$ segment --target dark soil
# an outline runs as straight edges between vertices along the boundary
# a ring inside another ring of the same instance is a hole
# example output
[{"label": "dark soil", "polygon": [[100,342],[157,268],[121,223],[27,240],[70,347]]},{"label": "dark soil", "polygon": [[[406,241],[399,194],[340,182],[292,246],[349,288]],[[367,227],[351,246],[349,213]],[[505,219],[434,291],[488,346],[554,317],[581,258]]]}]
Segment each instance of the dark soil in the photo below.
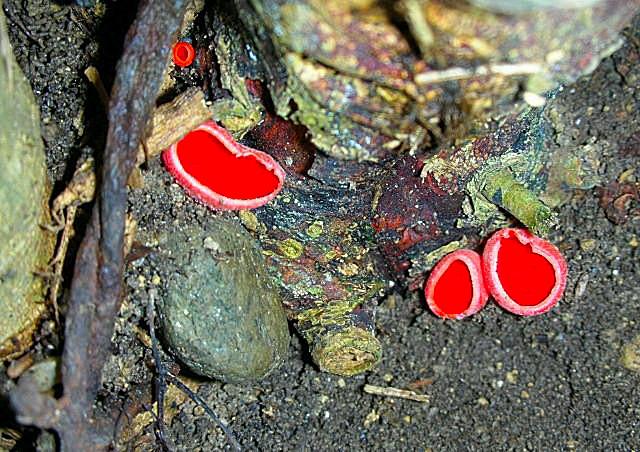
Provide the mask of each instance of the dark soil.
[{"label": "dark soil", "polygon": [[[640,217],[632,215],[623,224],[615,225],[605,216],[596,188],[576,193],[559,211],[561,225],[551,238],[565,254],[569,265],[569,281],[564,299],[549,314],[531,318],[516,317],[491,304],[467,321],[441,321],[428,312],[419,293],[389,296],[378,309],[377,326],[384,353],[381,364],[373,371],[350,379],[319,372],[311,363],[304,344],[294,335],[287,362],[267,379],[251,387],[201,381],[197,391],[227,423],[247,450],[594,450],[621,451],[640,450],[640,375],[621,366],[622,347],[640,335],[640,247]],[[102,133],[99,109],[87,106],[98,102],[82,71],[100,58],[99,44],[93,37],[105,19],[96,17],[80,21],[84,27],[74,25],[79,10],[66,6],[53,6],[46,0],[5,1],[15,16],[8,15],[16,52],[40,104],[50,173],[55,181],[63,181],[70,165],[88,141],[86,124]],[[551,103],[556,114],[556,144],[563,149],[593,145],[602,157],[599,172],[602,186],[617,180],[625,170],[628,182],[640,179],[640,56],[640,23],[637,19],[622,48],[604,61],[595,72],[562,91]],[[123,400],[131,388],[149,386],[154,371],[149,366],[149,350],[141,343],[138,328],[145,330],[144,309],[150,288],[159,285],[165,277],[152,254],[132,262],[126,273],[128,293],[116,328],[113,357],[105,367],[103,400]],[[139,224],[137,240],[153,249],[156,232],[166,225],[199,222],[212,212],[188,198],[172,181],[157,158],[144,173],[145,188],[131,191],[130,207]],[[192,401],[185,401],[167,425],[175,450],[217,450],[227,447],[223,433]],[[363,392],[364,384],[412,388],[431,397],[428,403],[373,396]],[[153,441],[140,446],[144,450],[153,449]],[[24,30],[16,25],[15,18],[24,24]]]}]

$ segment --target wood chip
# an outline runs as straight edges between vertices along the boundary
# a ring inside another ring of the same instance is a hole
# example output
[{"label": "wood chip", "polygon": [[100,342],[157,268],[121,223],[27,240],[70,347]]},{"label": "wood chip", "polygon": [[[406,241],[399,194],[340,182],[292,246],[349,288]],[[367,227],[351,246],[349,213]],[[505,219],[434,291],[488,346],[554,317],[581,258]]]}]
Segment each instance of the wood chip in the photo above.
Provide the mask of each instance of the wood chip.
[{"label": "wood chip", "polygon": [[162,105],[154,110],[151,123],[150,133],[139,150],[138,163],[144,162],[147,158],[151,159],[176,142],[189,132],[213,116],[205,103],[204,94],[199,88],[190,88],[178,96],[172,101]]},{"label": "wood chip", "polygon": [[8,367],[6,372],[8,377],[12,379],[16,379],[22,375],[28,368],[32,366],[33,362],[33,356],[30,354],[28,354],[23,356],[16,360],[12,361]]}]

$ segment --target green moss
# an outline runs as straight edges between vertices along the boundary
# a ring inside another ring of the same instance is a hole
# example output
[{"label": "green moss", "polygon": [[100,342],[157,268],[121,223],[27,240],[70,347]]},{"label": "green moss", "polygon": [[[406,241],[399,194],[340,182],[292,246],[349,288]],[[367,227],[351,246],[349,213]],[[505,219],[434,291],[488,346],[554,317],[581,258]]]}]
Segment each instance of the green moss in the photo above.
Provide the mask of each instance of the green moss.
[{"label": "green moss", "polygon": [[349,327],[343,330],[331,332],[321,337],[311,345],[311,354],[314,360],[322,370],[335,374],[345,376],[350,376],[358,374],[373,368],[381,360],[382,350],[379,342],[370,331],[355,327]]},{"label": "green moss", "polygon": [[303,254],[304,250],[304,246],[299,242],[292,238],[289,238],[277,244],[278,251],[280,255],[287,258],[292,260],[297,259]]},{"label": "green moss", "polygon": [[256,126],[264,116],[264,111],[261,104],[253,100],[246,87],[244,78],[240,75],[236,60],[233,56],[243,53],[238,47],[240,41],[231,38],[222,32],[218,37],[215,49],[220,69],[221,85],[231,93],[232,97],[218,100],[211,107],[214,119],[221,122],[238,140],[249,130]]},{"label": "green moss", "polygon": [[315,221],[315,222],[308,226],[306,230],[306,234],[310,237],[315,239],[321,236],[323,232],[323,222],[319,220]]},{"label": "green moss", "polygon": [[551,227],[556,221],[555,216],[551,209],[538,199],[537,195],[516,180],[511,172],[507,169],[497,172],[486,178],[483,193],[488,199],[498,206],[502,207],[510,213],[536,234],[541,235],[546,235]]}]

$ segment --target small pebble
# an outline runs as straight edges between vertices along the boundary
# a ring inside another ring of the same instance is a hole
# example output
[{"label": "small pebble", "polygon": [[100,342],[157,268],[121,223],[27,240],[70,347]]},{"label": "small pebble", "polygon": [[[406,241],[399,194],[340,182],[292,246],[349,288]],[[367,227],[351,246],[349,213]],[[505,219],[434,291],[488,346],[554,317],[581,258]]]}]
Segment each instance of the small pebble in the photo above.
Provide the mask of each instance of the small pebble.
[{"label": "small pebble", "polygon": [[590,252],[594,250],[596,248],[597,242],[595,239],[582,239],[584,240],[580,240],[580,247],[582,251],[586,252]]},{"label": "small pebble", "polygon": [[374,409],[368,413],[364,420],[363,424],[365,428],[367,428],[371,425],[376,422],[380,419],[380,415],[377,411],[377,410]]},{"label": "small pebble", "polygon": [[566,443],[566,447],[571,450],[573,450],[577,449],[578,445],[578,442],[574,440],[567,440]]},{"label": "small pebble", "polygon": [[580,277],[579,277],[574,291],[574,295],[575,299],[577,299],[581,298],[584,294],[586,290],[589,280],[589,273],[584,272]]},{"label": "small pebble", "polygon": [[634,340],[627,344],[622,348],[622,352],[620,360],[621,364],[627,369],[631,371],[640,373],[640,336],[637,336]]},{"label": "small pebble", "polygon": [[523,99],[526,103],[532,107],[538,108],[544,106],[546,103],[546,99],[542,96],[538,94],[528,91],[523,94]]}]

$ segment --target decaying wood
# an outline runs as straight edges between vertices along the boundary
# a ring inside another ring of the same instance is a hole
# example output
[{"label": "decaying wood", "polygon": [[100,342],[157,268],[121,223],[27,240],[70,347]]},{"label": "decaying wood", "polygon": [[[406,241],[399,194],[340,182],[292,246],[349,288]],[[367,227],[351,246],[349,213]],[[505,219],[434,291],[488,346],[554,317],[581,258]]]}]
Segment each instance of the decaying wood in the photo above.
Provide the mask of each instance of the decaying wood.
[{"label": "decaying wood", "polygon": [[[302,333],[316,345],[314,359],[327,369],[348,374],[364,371],[380,359],[380,348],[373,334],[375,300],[386,287],[378,267],[380,247],[387,252],[389,267],[401,274],[409,268],[423,272],[425,266],[406,266],[452,241],[449,230],[460,232],[460,241],[468,229],[458,228],[468,184],[478,171],[475,167],[466,169],[462,179],[458,168],[454,178],[443,177],[450,168],[444,163],[470,155],[480,155],[472,164],[480,165],[507,152],[489,154],[497,142],[507,149],[529,130],[515,119],[505,134],[488,137],[429,159],[412,157],[397,159],[387,151],[375,155],[375,159],[392,161],[386,178],[381,169],[352,164],[334,172],[333,161],[319,156],[307,179],[292,177],[280,204],[275,203],[245,217],[248,230],[251,223],[270,259],[281,269],[289,270],[284,281],[290,310],[296,314]],[[66,326],[63,365],[64,395],[59,400],[38,392],[35,382],[23,379],[11,397],[20,421],[59,432],[63,450],[102,450],[108,447],[115,420],[93,414],[93,404],[100,385],[102,367],[107,357],[114,322],[122,297],[122,276],[125,251],[126,182],[139,158],[142,141],[147,155],[156,155],[211,115],[200,89],[190,89],[172,103],[156,109],[150,128],[146,128],[168,59],[169,49],[181,22],[186,0],[143,0],[138,18],[127,41],[110,102],[109,114],[110,124],[100,186],[92,217],[77,257]],[[494,64],[468,69],[459,67],[415,74],[414,83],[423,85],[478,76],[530,74],[540,71],[538,64],[516,63],[509,65]],[[326,347],[326,337],[343,331],[359,333],[358,339],[367,344],[359,359],[352,343],[342,349],[352,368],[337,360],[337,346]],[[383,388],[366,385],[365,392],[426,402],[426,396],[394,388]],[[398,87],[396,100],[402,95],[410,109],[412,102],[401,90],[415,87],[401,84],[407,77],[403,72],[397,80],[379,74],[377,88]],[[316,110],[320,102],[309,99],[309,122],[330,114],[340,120],[345,111]],[[369,76],[365,63],[345,73],[349,82],[358,75]],[[356,116],[369,127],[380,127],[378,113],[370,117]],[[279,75],[277,63],[266,58],[264,72]],[[287,48],[297,66],[290,70],[307,68],[306,62]],[[168,372],[163,378],[186,391],[178,378]],[[375,142],[374,147],[391,150],[395,141]],[[292,97],[282,95],[281,112],[290,107]],[[368,159],[370,155],[344,153],[340,157]],[[275,127],[264,132],[260,138],[284,129]],[[285,77],[268,80],[275,88]],[[347,129],[337,128],[340,134],[352,139]],[[390,120],[387,129],[395,129],[398,124]],[[376,136],[362,132],[362,140]],[[152,135],[145,140],[144,131],[150,130]],[[429,230],[420,230],[426,224],[433,227]],[[277,91],[270,94],[278,102]],[[336,83],[346,79],[335,76]]]},{"label": "decaying wood", "polygon": [[56,430],[60,436],[61,450],[107,450],[116,420],[95,415],[93,404],[101,383],[102,368],[107,357],[115,319],[123,295],[122,276],[124,265],[123,247],[124,243],[127,193],[126,182],[134,166],[139,144],[144,137],[147,121],[152,111],[172,43],[180,26],[187,0],[146,0],[141,2],[138,16],[127,37],[124,52],[118,66],[109,108],[109,128],[99,190],[90,222],[76,258],[65,335],[62,371],[63,395],[59,400],[38,392],[35,382],[27,378],[20,381],[11,398],[20,422]]},{"label": "decaying wood", "polygon": [[205,103],[204,93],[199,88],[189,88],[170,102],[159,106],[153,113],[148,137],[144,141],[144,145],[139,148],[138,162],[152,158],[176,142],[187,133],[212,117],[212,113]]}]

